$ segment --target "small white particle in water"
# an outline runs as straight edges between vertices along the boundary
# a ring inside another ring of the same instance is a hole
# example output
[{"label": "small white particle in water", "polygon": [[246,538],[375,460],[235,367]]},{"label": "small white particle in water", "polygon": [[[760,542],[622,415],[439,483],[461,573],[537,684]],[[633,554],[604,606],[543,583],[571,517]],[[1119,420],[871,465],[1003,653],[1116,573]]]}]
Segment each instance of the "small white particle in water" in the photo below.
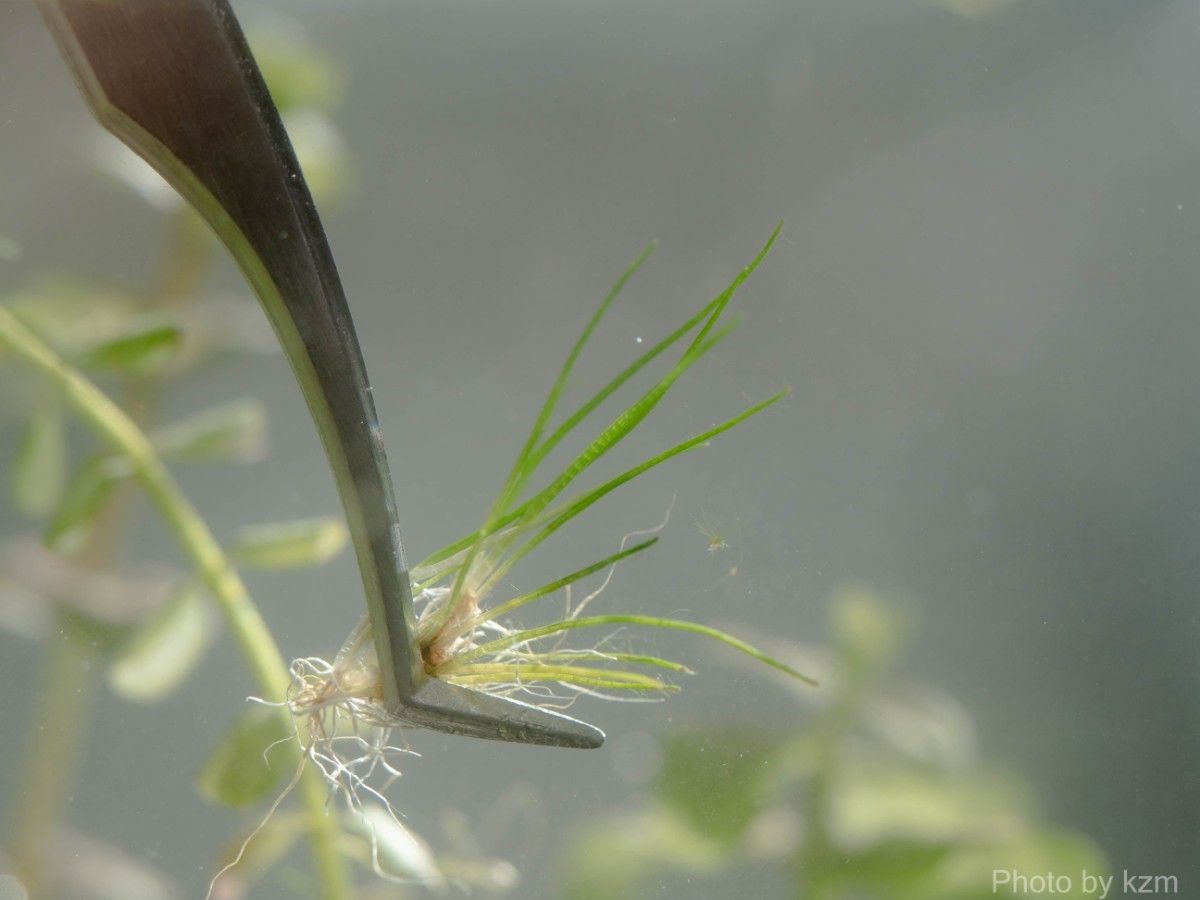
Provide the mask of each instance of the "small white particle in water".
[{"label": "small white particle in water", "polygon": [[639,336],[635,338],[636,342],[636,343],[641,344],[643,341],[642,337]]},{"label": "small white particle in water", "polygon": [[1183,206],[1182,204],[1178,204],[1177,206],[1177,210],[1180,211],[1182,211],[1184,207]]}]

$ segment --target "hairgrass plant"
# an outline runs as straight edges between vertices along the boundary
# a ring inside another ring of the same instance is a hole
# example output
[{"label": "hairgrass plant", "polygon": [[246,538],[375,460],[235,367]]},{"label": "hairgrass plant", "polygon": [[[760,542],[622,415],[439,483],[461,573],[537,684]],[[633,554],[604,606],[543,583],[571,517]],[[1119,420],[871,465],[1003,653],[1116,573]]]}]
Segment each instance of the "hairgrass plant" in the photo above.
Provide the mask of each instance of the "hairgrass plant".
[{"label": "hairgrass plant", "polygon": [[[732,331],[723,318],[736,292],[766,257],[779,234],[782,222],[752,261],[710,302],[646,351],[552,428],[564,390],[587,343],[627,282],[649,257],[654,245],[648,246],[613,285],[567,356],[493,504],[479,529],[427,556],[410,572],[417,606],[418,641],[426,675],[488,693],[521,697],[544,707],[566,708],[582,695],[612,699],[658,699],[679,689],[670,678],[692,672],[680,662],[631,651],[631,629],[685,632],[718,641],[800,681],[815,685],[807,676],[728,633],[701,623],[632,612],[591,612],[591,605],[610,583],[616,566],[653,546],[670,513],[653,529],[624,535],[615,553],[517,596],[497,600],[495,594],[514,566],[561,529],[609,494],[661,464],[701,446],[780,401],[789,391],[781,391],[753,404],[732,417],[659,452],[594,487],[567,495],[576,480],[650,416],[674,384]],[[383,793],[399,773],[399,756],[412,751],[393,742],[392,731],[408,724],[385,708],[371,627],[365,618],[354,629],[331,663],[315,656],[294,660],[287,706],[303,725],[296,732],[306,737],[305,756],[319,767],[334,794],[339,792],[352,810],[361,810],[365,799],[392,809]],[[668,371],[585,444],[557,474],[544,475],[544,461],[606,401],[652,362],[681,346]],[[513,616],[560,592],[566,596],[561,615],[537,626],[522,627]],[[573,603],[572,587],[602,572],[600,585]],[[367,783],[382,773],[382,786]]]}]

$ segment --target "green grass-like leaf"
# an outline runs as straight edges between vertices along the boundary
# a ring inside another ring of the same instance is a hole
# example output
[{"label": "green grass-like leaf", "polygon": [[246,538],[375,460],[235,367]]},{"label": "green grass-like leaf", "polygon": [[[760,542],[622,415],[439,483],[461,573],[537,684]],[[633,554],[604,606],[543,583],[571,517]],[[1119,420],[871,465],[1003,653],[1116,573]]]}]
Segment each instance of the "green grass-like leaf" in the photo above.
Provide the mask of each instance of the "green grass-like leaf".
[{"label": "green grass-like leaf", "polygon": [[[575,345],[485,523],[484,527],[430,555],[416,567],[424,571],[468,549],[469,553],[457,571],[454,593],[458,592],[478,552],[488,538],[506,528],[512,529],[498,547],[501,552],[539,523],[539,516],[578,476],[629,434],[651,413],[675,381],[728,333],[728,329],[713,329],[735,293],[769,253],[783,226],[780,222],[751,263],[740,271],[726,288],[689,320],[647,351],[573,413],[540,445],[536,444],[553,411],[567,376],[603,313],[608,309],[622,286],[647,257],[648,250],[620,278]],[[555,479],[515,509],[509,510],[520,486],[528,482],[537,466],[575,427],[627,381],[701,322],[705,323],[673,367],[660,380],[611,422]],[[501,576],[537,544],[525,548],[495,572],[493,580]],[[729,428],[765,407],[760,405],[729,424]],[[669,451],[659,462],[678,454]],[[721,429],[708,434],[714,437]]]},{"label": "green grass-like leaf", "polygon": [[705,309],[712,308],[699,332],[674,366],[646,393],[620,415],[591,442],[560,475],[531,500],[523,518],[530,518],[551,502],[579,474],[632,432],[651,412],[678,378],[714,344],[705,341],[735,293],[768,254],[782,227],[780,223],[751,263],[742,270],[722,293]]},{"label": "green grass-like leaf", "polygon": [[636,665],[644,665],[688,675],[695,675],[694,671],[684,664],[654,656],[594,649],[595,650],[562,650],[528,654],[529,661],[554,662],[569,660],[595,660]]},{"label": "green grass-like leaf", "polygon": [[659,538],[653,538],[621,551],[527,593],[513,598],[497,606],[483,611],[463,624],[457,631],[460,634],[466,633],[484,622],[495,620],[531,602],[551,594],[596,572],[609,567],[654,545]]},{"label": "green grass-like leaf", "polygon": [[442,613],[432,624],[431,631],[436,631],[451,615],[468,573],[486,538],[498,528],[510,505],[514,501],[533,470],[528,461],[541,435],[553,414],[559,398],[584,347],[602,318],[628,281],[654,250],[654,243],[649,244],[614,284],[569,353],[499,494],[482,528],[463,547],[468,550],[464,564],[457,570],[451,594],[452,601],[446,604]]},{"label": "green grass-like leaf", "polygon": [[624,624],[699,634],[724,644],[815,687],[816,681],[732,635],[711,627],[688,621],[634,614],[611,614],[568,619],[516,632],[478,646],[458,654],[439,669],[438,673],[453,673],[472,660],[495,654],[515,646],[577,629]]},{"label": "green grass-like leaf", "polygon": [[672,346],[685,334],[694,329],[702,320],[713,312],[722,299],[718,296],[686,322],[639,357],[563,422],[530,456],[528,465],[532,468],[543,460],[573,429],[614,393],[647,365]]},{"label": "green grass-like leaf", "polygon": [[520,551],[519,555],[524,556],[565,524],[612,491],[665,461],[703,444],[777,402],[791,392],[784,390],[749,408],[733,418],[653,456],[634,467],[578,497],[556,511],[552,511],[548,522]]},{"label": "green grass-like leaf", "polygon": [[513,663],[489,663],[465,665],[447,674],[446,679],[458,684],[479,686],[494,684],[516,684],[538,682],[554,682],[598,688],[639,691],[673,691],[678,689],[652,676],[630,671],[603,669],[596,667],[517,662]]},{"label": "green grass-like leaf", "polygon": [[[454,578],[447,599],[421,623],[421,646],[451,647],[458,638],[468,635],[479,641],[480,627],[645,549],[657,541],[651,539],[493,607],[476,610],[513,565],[573,519],[614,490],[668,460],[703,445],[779,401],[789,392],[784,390],[753,405],[733,417],[653,455],[620,474],[562,503],[558,498],[584,472],[631,433],[652,413],[678,379],[733,330],[721,319],[737,290],[763,261],[781,232],[779,223],[754,259],[710,302],[632,362],[570,414],[544,438],[577,360],[602,318],[653,248],[647,248],[616,282],[571,349],[515,461],[481,528],[427,557],[412,572],[421,588]],[[612,667],[616,665],[648,666],[678,672],[690,672],[680,664],[657,657],[618,652],[552,649],[541,652],[526,646],[573,630],[612,625],[632,625],[698,634],[720,642],[807,683],[815,681],[732,635],[698,623],[638,614],[615,614],[568,618],[537,627],[516,631],[458,652],[432,670],[437,676],[460,683],[481,686],[543,681],[626,690],[668,690],[671,686],[648,674]],[[599,407],[644,368],[689,334],[690,340],[666,373],[610,421],[558,474],[518,503],[542,462]],[[471,597],[461,594],[470,579]]]},{"label": "green grass-like leaf", "polygon": [[[545,445],[535,453],[535,445],[548,424],[573,369],[583,349],[603,317],[629,280],[649,257],[655,248],[655,244],[650,243],[614,284],[576,342],[568,356],[553,386],[514,466],[512,481],[512,496],[516,495],[532,473],[541,457],[545,456]],[[552,447],[553,438],[545,442]]]}]

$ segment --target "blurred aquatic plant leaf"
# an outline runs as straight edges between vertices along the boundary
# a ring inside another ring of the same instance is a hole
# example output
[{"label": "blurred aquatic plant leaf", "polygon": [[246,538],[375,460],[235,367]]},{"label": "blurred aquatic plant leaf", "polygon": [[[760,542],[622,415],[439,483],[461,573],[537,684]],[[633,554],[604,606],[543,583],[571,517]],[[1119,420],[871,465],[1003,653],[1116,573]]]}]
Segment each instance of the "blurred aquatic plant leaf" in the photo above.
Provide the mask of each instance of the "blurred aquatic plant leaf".
[{"label": "blurred aquatic plant leaf", "polygon": [[[985,900],[997,897],[1028,897],[1010,885],[992,885],[993,871],[1014,870],[1024,873],[1073,873],[1071,890],[1055,891],[1055,897],[1076,900],[1097,895],[1083,893],[1078,875],[1084,871],[1099,875],[1108,874],[1109,866],[1101,851],[1090,840],[1066,830],[1028,825],[995,841],[961,841],[949,845],[891,842],[862,853],[832,857],[818,862],[820,886],[826,893],[891,900]],[[813,876],[811,860],[807,876]]]},{"label": "blurred aquatic plant leaf", "polygon": [[13,294],[4,297],[2,302],[28,327],[57,349],[69,355],[83,352],[98,341],[119,333],[125,326],[133,312],[133,304],[128,294],[89,282],[57,276],[43,279]]},{"label": "blurred aquatic plant leaf", "polygon": [[339,66],[332,58],[315,48],[301,25],[286,16],[273,15],[247,25],[247,38],[276,106],[284,113],[299,109],[330,110],[342,96],[343,80]]},{"label": "blurred aquatic plant leaf", "polygon": [[663,761],[656,787],[657,797],[708,838],[724,846],[735,843],[758,814],[763,802],[763,788],[771,772],[773,749],[772,743],[742,731],[679,734],[665,743]]},{"label": "blurred aquatic plant leaf", "polygon": [[26,586],[0,575],[0,630],[4,630],[30,640],[37,640],[46,637],[52,627],[54,610],[51,602]]},{"label": "blurred aquatic plant leaf", "polygon": [[285,773],[279,765],[271,765],[264,757],[265,751],[273,744],[292,737],[276,711],[262,706],[252,706],[245,709],[205,762],[197,778],[197,785],[201,793],[211,801],[235,807],[250,805],[266,797],[278,784]]},{"label": "blurred aquatic plant leaf", "polygon": [[132,475],[132,467],[127,458],[101,454],[90,459],[79,468],[69,482],[58,508],[43,536],[45,546],[60,553],[70,553],[82,545],[95,521],[118,484]]},{"label": "blurred aquatic plant leaf", "polygon": [[96,131],[90,139],[90,158],[99,172],[129,189],[155,210],[163,214],[179,213],[186,210],[183,199],[167,181],[148,163],[107,131]]},{"label": "blurred aquatic plant leaf", "polygon": [[976,844],[965,842],[939,857],[919,879],[912,879],[906,889],[890,894],[898,900],[986,900],[997,897],[1027,897],[1026,893],[1004,884],[994,887],[992,881],[993,871],[1015,870],[1021,873],[1072,873],[1071,890],[1056,892],[1055,897],[1064,900],[1080,900],[1097,897],[1096,892],[1084,892],[1079,874],[1086,871],[1094,875],[1108,875],[1110,867],[1102,851],[1094,842],[1080,834],[1057,828],[1028,826],[1004,840],[992,843]]},{"label": "blurred aquatic plant leaf", "polygon": [[842,588],[833,598],[831,621],[834,638],[846,675],[853,677],[862,677],[876,674],[892,662],[903,643],[903,622],[898,614],[882,602],[874,592],[861,587]]},{"label": "blurred aquatic plant leaf", "polygon": [[47,547],[61,553],[70,553],[80,547],[117,484],[132,474],[132,467],[124,457],[103,455],[92,458],[79,468],[69,483],[59,506],[42,539]]},{"label": "blurred aquatic plant leaf", "polygon": [[51,401],[40,405],[31,412],[11,473],[12,494],[15,507],[26,516],[41,519],[52,513],[61,498],[67,476],[68,458],[65,417],[59,403]]},{"label": "blurred aquatic plant leaf", "polygon": [[[912,892],[925,890],[940,861],[950,852],[946,847],[897,842],[881,846],[862,853],[842,856],[833,852],[803,855],[795,862],[799,882],[805,886],[798,893],[802,896],[808,893],[838,896],[842,891],[854,897],[894,900],[913,896]],[[922,894],[916,894],[923,900],[929,900]]]},{"label": "blurred aquatic plant leaf", "polygon": [[109,686],[120,696],[136,702],[152,702],[163,699],[183,682],[202,658],[210,645],[215,632],[215,622],[199,585],[190,579],[179,587],[163,608],[132,634],[118,647],[108,672]]},{"label": "blurred aquatic plant leaf", "polygon": [[665,870],[675,869],[702,874],[716,871],[726,863],[727,855],[722,845],[694,826],[688,818],[669,808],[652,807],[589,825],[573,844],[568,861],[569,877],[564,894],[571,900],[601,900],[634,895],[636,888]]},{"label": "blurred aquatic plant leaf", "polygon": [[[831,616],[834,639],[827,688],[815,714],[776,739],[749,739],[741,732],[698,730],[668,743],[653,807],[632,818],[623,814],[595,820],[569,854],[570,897],[585,898],[629,895],[672,869],[690,878],[723,872],[740,863],[780,860],[795,879],[796,897],[853,897],[857,900],[974,900],[1015,894],[992,890],[992,870],[1108,873],[1105,855],[1085,836],[1049,825],[1039,819],[1025,784],[977,765],[969,719],[951,700],[935,692],[898,684],[889,669],[903,642],[902,618],[871,592],[862,588],[838,593]],[[691,835],[696,854],[671,856],[662,837],[672,816],[677,826],[674,835]],[[767,646],[788,661],[801,659],[781,644]]]},{"label": "blurred aquatic plant leaf", "polygon": [[[177,882],[168,874],[128,851],[101,838],[65,827],[59,827],[47,852],[53,854],[56,880],[54,896],[69,897],[73,900],[182,900],[186,895]],[[4,900],[20,900],[26,896],[23,892],[13,895],[5,894],[0,881],[0,897]]]},{"label": "blurred aquatic plant leaf", "polygon": [[343,550],[348,540],[348,533],[344,521],[336,516],[281,523],[247,526],[239,531],[232,553],[238,562],[248,567],[263,569],[280,569],[313,566],[327,562]]},{"label": "blurred aquatic plant leaf", "polygon": [[248,26],[248,38],[268,88],[278,108],[311,192],[319,202],[328,203],[342,196],[352,180],[347,148],[339,130],[328,115],[341,99],[344,79],[338,63],[313,46],[302,26],[286,16],[272,15]]},{"label": "blurred aquatic plant leaf", "polygon": [[395,815],[376,803],[365,803],[360,814],[349,815],[344,819],[347,831],[360,837],[367,842],[371,860],[377,860],[380,869],[390,877],[415,881],[427,887],[436,888],[444,886],[444,876],[430,847],[418,836],[402,824]]},{"label": "blurred aquatic plant leaf", "polygon": [[864,713],[864,726],[893,748],[914,761],[940,768],[965,769],[978,761],[977,739],[970,715],[960,703],[946,693],[927,686],[892,681],[867,701]]},{"label": "blurred aquatic plant leaf", "polygon": [[[221,871],[214,884],[213,897],[246,897],[249,883],[261,876],[285,857],[305,831],[306,823],[304,815],[280,810],[264,822],[255,822],[232,841],[222,855]],[[237,858],[236,866],[226,869]]]},{"label": "blurred aquatic plant leaf", "polygon": [[164,457],[191,462],[232,462],[247,463],[259,460],[265,454],[267,439],[267,415],[262,402],[252,399],[242,399],[211,408],[185,418],[154,432],[150,439]]},{"label": "blurred aquatic plant leaf", "polygon": [[154,566],[123,572],[99,569],[50,550],[40,542],[25,537],[0,542],[0,622],[5,619],[5,609],[19,620],[24,618],[32,627],[41,627],[65,615],[85,631],[97,649],[107,649],[127,637],[131,630],[161,609],[179,581],[178,574]]},{"label": "blurred aquatic plant leaf", "polygon": [[880,760],[864,760],[848,752],[840,761],[829,787],[827,830],[834,845],[849,854],[892,842],[941,845],[962,841],[978,842],[995,840],[1019,829],[1027,814],[1025,792],[1014,782],[988,773],[942,773]]},{"label": "blurred aquatic plant leaf", "polygon": [[82,365],[91,368],[113,370],[127,375],[143,377],[157,373],[170,363],[183,345],[183,332],[174,325],[157,322],[135,322],[127,332],[106,341],[90,349],[81,360]]},{"label": "blurred aquatic plant leaf", "polygon": [[353,184],[348,148],[341,134],[333,123],[324,113],[311,109],[299,109],[284,115],[284,124],[291,139],[310,190],[317,201],[325,204],[338,201]]},{"label": "blurred aquatic plant leaf", "polygon": [[504,895],[511,891],[520,881],[520,872],[512,863],[505,859],[468,856],[464,857],[439,855],[437,859],[438,866],[446,881],[461,888],[466,892],[478,890],[488,895]]}]

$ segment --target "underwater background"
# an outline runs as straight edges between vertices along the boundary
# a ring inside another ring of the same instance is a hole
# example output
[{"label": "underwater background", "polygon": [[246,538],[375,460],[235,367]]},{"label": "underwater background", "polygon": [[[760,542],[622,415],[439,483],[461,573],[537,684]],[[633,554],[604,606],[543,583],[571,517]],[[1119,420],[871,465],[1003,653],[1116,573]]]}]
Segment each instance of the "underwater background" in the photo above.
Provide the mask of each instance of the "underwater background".
[{"label": "underwater background", "polygon": [[[262,34],[299,34],[336,69],[337,193],[320,206],[375,386],[410,561],[469,531],[480,522],[570,344],[612,282],[652,237],[660,248],[617,302],[581,362],[574,386],[597,385],[722,288],[784,218],[782,239],[739,296],[740,329],[696,368],[604,471],[611,474],[785,386],[795,393],[782,404],[604,501],[519,575],[526,588],[613,551],[622,534],[655,525],[676,498],[659,546],[618,571],[599,605],[716,623],[746,638],[819,647],[838,642],[859,608],[898,645],[884,679],[919,681],[949,695],[935,724],[947,766],[986,769],[1112,869],[1176,876],[1183,897],[1200,892],[1200,553],[1200,176],[1199,6],[1191,2],[1092,0],[748,0],[744,2],[236,2],[243,23]],[[604,750],[575,753],[413,733],[414,759],[389,794],[411,828],[442,850],[460,824],[519,871],[521,896],[576,895],[581,835],[653,802],[676,744],[701,749],[732,731],[765,742],[805,733],[817,704],[698,641],[650,636],[699,673],[663,704],[580,702],[572,711],[608,732]],[[160,213],[97,168],[94,126],[32,3],[0,0],[0,295],[53,273],[129,286],[147,281],[169,237]],[[227,634],[182,687],[159,705],[134,705],[96,689],[85,709],[88,738],[65,816],[171,878],[182,896],[202,896],[220,853],[248,818],[202,800],[192,779],[255,686]],[[246,523],[336,514],[339,505],[318,438],[283,356],[265,352],[211,363],[163,394],[167,419],[240,395],[261,398],[272,419],[269,456],[246,467],[179,468],[178,477],[220,538]],[[760,849],[678,861],[618,889],[653,897],[806,896],[800,856],[806,805],[801,791],[791,820],[772,819],[737,844]],[[364,609],[351,553],[319,569],[248,574],[251,591],[287,656],[332,655]],[[16,808],[46,644],[0,630],[0,812]],[[124,545],[137,559],[180,559],[157,520],[144,514]],[[22,429],[16,404],[0,397],[0,466],[9,467]],[[304,889],[302,866],[254,884],[250,897],[291,897]],[[220,257],[205,289],[245,296],[234,266]],[[2,505],[0,539],[29,534],[31,523]],[[952,844],[942,819],[937,837],[902,829],[896,845]],[[698,827],[738,818],[690,799]],[[854,794],[872,828],[872,792]],[[863,896],[923,896],[881,886]],[[874,707],[857,710],[869,732]]]}]

